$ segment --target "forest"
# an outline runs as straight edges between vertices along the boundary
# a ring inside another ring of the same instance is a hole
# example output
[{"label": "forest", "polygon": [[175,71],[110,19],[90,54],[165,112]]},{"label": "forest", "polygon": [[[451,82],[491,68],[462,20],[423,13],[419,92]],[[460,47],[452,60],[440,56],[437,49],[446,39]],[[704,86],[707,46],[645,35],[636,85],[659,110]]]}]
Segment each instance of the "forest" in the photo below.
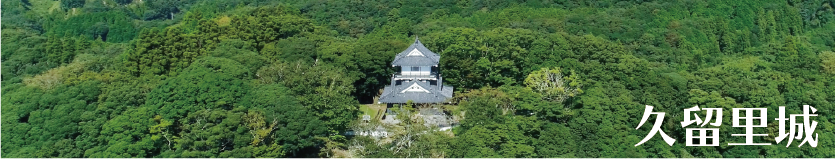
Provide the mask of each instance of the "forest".
[{"label": "forest", "polygon": [[[26,158],[71,157],[121,158],[272,157],[376,157],[529,158],[547,157],[702,158],[835,158],[835,113],[835,82],[835,0],[673,0],[667,1],[645,0],[314,0],[6,0],[2,2],[2,98],[1,156]],[[408,104],[397,109],[403,122],[393,125],[361,121],[368,114],[396,70],[390,64],[395,55],[408,47],[417,38],[442,57],[439,65],[445,83],[455,87],[454,97],[446,104],[415,106]],[[720,146],[694,147],[685,145],[685,127],[681,126],[684,110],[697,105],[704,108],[724,108],[722,122],[720,128]],[[776,141],[778,108],[785,105],[787,114],[803,114],[803,104],[816,108],[818,147]],[[746,128],[732,127],[732,108],[767,108],[767,127],[755,128],[754,133],[769,135],[755,138],[755,142],[773,144],[760,146],[734,146],[726,143],[744,143]],[[434,107],[449,113],[459,124],[450,130],[440,131],[409,115],[417,113],[416,107]],[[651,130],[655,116],[638,128],[646,105],[654,106],[653,111],[666,113],[661,130],[677,141],[671,147],[657,135],[644,144],[635,147]],[[350,132],[383,127],[389,131],[388,137],[346,135]],[[553,74],[561,77],[557,83],[547,80]]]}]

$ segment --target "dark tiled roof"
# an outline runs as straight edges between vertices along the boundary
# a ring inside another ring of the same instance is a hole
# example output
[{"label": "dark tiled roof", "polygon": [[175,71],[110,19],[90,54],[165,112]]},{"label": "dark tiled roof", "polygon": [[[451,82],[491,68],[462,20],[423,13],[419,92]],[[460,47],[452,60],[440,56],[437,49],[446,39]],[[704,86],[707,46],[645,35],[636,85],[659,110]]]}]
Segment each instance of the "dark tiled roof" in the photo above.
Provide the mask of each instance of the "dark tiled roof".
[{"label": "dark tiled roof", "polygon": [[[415,42],[405,50],[398,54],[396,56],[391,65],[398,66],[433,66],[438,65],[440,57],[439,55],[431,51],[427,48],[416,38]],[[425,56],[408,56],[415,48]]]},{"label": "dark tiled roof", "polygon": [[[405,81],[399,85],[391,86],[386,86],[383,93],[380,97],[379,102],[384,103],[407,103],[407,101],[412,100],[413,103],[441,103],[452,97],[453,87],[449,86],[444,86],[440,91],[438,85],[431,85],[427,82],[414,80],[412,81]],[[430,92],[402,92],[406,89],[415,83]]]}]

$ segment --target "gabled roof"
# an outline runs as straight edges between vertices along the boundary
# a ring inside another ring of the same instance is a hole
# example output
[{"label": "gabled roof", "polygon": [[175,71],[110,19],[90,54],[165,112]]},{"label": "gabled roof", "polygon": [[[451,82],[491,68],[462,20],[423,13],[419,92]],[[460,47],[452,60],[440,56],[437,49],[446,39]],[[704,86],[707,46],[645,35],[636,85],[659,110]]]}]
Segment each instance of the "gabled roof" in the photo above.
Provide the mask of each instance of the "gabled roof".
[{"label": "gabled roof", "polygon": [[408,88],[407,86],[404,90],[400,91],[401,93],[412,92],[416,92],[431,93],[430,91],[426,89],[421,86],[416,82],[412,83]]},{"label": "gabled roof", "polygon": [[422,44],[416,36],[415,42],[405,50],[395,56],[395,58],[392,63],[393,66],[433,66],[438,65],[440,57],[439,55],[431,51]]},{"label": "gabled roof", "polygon": [[406,81],[399,85],[389,86],[385,86],[383,94],[379,97],[379,102],[384,103],[407,103],[407,101],[412,100],[413,103],[443,103],[448,99],[452,97],[453,87],[444,85],[443,88],[440,88],[436,85],[431,85],[427,82],[420,81],[416,80]]}]

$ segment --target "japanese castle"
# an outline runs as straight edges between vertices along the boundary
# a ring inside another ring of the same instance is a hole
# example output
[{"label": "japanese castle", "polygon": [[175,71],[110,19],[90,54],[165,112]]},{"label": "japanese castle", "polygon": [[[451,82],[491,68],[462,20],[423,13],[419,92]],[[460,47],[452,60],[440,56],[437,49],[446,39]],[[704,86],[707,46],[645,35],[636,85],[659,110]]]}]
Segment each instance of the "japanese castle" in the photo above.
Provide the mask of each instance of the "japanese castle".
[{"label": "japanese castle", "polygon": [[439,72],[439,62],[440,56],[426,48],[416,36],[414,43],[405,50],[396,55],[392,63],[392,67],[400,67],[400,72],[393,74],[391,81],[391,85],[385,87],[377,103],[387,103],[389,107],[395,104],[403,104],[409,101],[416,104],[441,103],[452,97],[453,87],[442,84],[443,80]]}]

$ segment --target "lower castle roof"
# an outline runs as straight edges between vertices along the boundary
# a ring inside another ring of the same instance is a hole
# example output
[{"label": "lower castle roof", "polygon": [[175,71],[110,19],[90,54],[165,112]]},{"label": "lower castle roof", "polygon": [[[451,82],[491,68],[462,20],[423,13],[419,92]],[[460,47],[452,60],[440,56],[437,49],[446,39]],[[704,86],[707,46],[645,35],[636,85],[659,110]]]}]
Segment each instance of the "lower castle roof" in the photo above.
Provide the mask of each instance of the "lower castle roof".
[{"label": "lower castle roof", "polygon": [[[388,86],[385,87],[383,92],[379,99],[379,103],[406,103],[410,100],[414,103],[443,103],[448,99],[452,97],[453,87],[451,86],[443,85],[441,89],[436,85],[432,85],[428,82],[421,81],[415,80],[410,81],[403,81],[400,85]],[[409,87],[415,85],[419,86],[426,91],[404,91],[410,88]]]}]

